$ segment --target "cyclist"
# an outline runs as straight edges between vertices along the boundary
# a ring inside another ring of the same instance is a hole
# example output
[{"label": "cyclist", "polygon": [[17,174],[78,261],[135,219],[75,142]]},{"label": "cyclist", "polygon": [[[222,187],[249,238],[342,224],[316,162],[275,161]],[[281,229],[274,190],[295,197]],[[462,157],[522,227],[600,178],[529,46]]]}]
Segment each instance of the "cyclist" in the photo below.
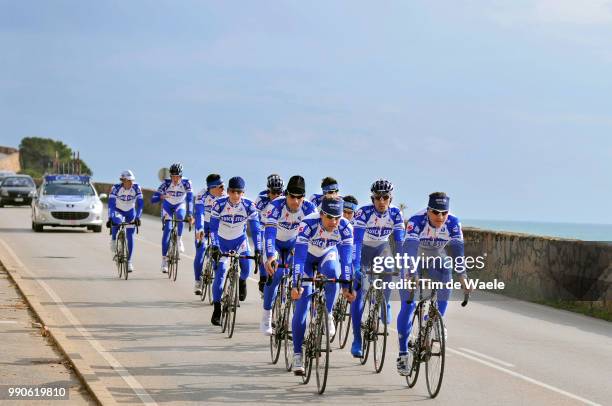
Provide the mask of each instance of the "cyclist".
[{"label": "cyclist", "polygon": [[[264,226],[266,223],[264,218],[268,204],[275,199],[282,195],[284,186],[284,183],[281,177],[277,174],[270,174],[267,179],[267,189],[259,193],[259,194],[255,201],[255,205],[259,213],[259,218],[261,226],[261,241],[264,241]],[[259,266],[260,279],[259,284],[259,291],[263,294],[264,290],[264,286],[267,280],[267,275],[264,264],[260,263],[255,266]]]},{"label": "cyclist", "polygon": [[[299,226],[299,232],[295,246],[293,282],[294,286],[291,293],[292,299],[296,301],[296,305],[292,323],[294,354],[293,366],[295,375],[302,375],[304,371],[302,353],[302,347],[306,326],[306,319],[313,289],[311,283],[305,282],[300,290],[297,289],[297,280],[303,273],[308,277],[313,277],[313,264],[318,264],[318,272],[329,278],[336,278],[341,276],[347,280],[351,275],[351,259],[353,239],[353,229],[349,222],[342,217],[342,200],[337,197],[326,197],[322,200],[320,213],[314,213],[303,219]],[[333,308],[338,288],[336,284],[332,283],[327,285],[325,289],[326,302],[329,321],[329,332],[330,336],[336,333],[331,312]],[[354,293],[349,293],[348,288],[343,287],[343,294],[350,302],[355,298]]]},{"label": "cyclist", "polygon": [[[297,175],[290,177],[284,197],[279,197],[270,203],[265,216],[266,220],[265,227],[265,251],[267,259],[265,263],[265,271],[272,280],[271,283],[266,284],[264,288],[263,314],[260,329],[266,335],[272,335],[271,316],[271,310],[276,297],[278,288],[285,271],[277,271],[279,252],[283,250],[289,253],[293,250],[298,233],[298,226],[305,217],[317,211],[314,204],[304,199],[305,193],[305,179],[301,176]],[[292,255],[286,255],[287,265],[293,261]]]},{"label": "cyclist", "polygon": [[194,265],[195,285],[194,292],[197,296],[201,294],[200,283],[199,281],[201,276],[207,239],[209,238],[209,226],[211,209],[215,199],[224,195],[224,184],[220,174],[209,174],[206,179],[206,188],[201,190],[195,198],[195,242],[196,254],[194,260]]},{"label": "cyclist", "polygon": [[[406,238],[403,245],[404,253],[413,258],[421,257],[442,258],[442,261],[430,261],[420,262],[418,269],[412,269],[411,272],[416,272],[417,277],[421,274],[422,270],[427,269],[430,277],[435,280],[445,282],[451,281],[452,266],[445,259],[447,257],[446,250],[452,259],[452,264],[456,263],[457,258],[464,256],[464,242],[461,224],[458,218],[449,213],[449,198],[444,192],[435,192],[430,194],[427,208],[419,212],[410,218],[406,227]],[[401,309],[398,315],[397,326],[399,341],[399,355],[397,361],[397,369],[399,374],[403,376],[409,375],[412,363],[408,340],[410,335],[412,314],[415,308],[415,303],[409,299],[410,292],[407,288],[400,291],[401,303]],[[440,314],[444,317],[450,295],[450,290],[446,288],[437,290],[437,303]],[[465,282],[465,269],[459,271],[455,266],[455,271],[460,274],[460,280],[464,289],[467,289]]]},{"label": "cyclist", "polygon": [[[354,357],[362,357],[361,319],[364,309],[363,297],[365,289],[361,288],[362,275],[369,271],[375,257],[384,257],[392,255],[389,239],[392,232],[397,247],[401,249],[404,238],[404,226],[402,214],[398,207],[391,205],[392,199],[393,186],[391,182],[385,179],[377,179],[370,188],[372,204],[366,205],[360,208],[355,215],[354,228],[354,244],[355,250],[353,266],[355,272],[356,290],[357,294],[356,299],[351,305],[351,314],[353,325],[353,340],[351,352]],[[387,313],[386,322],[389,323],[391,318],[389,298],[392,291],[386,289],[384,293],[387,306]],[[385,275],[382,279],[388,281],[393,277],[390,275]],[[362,267],[365,272],[361,272]]]},{"label": "cyclist", "polygon": [[[167,253],[172,225],[170,221],[174,213],[176,220],[187,220],[191,225],[195,222],[192,216],[193,194],[190,180],[182,177],[183,173],[183,166],[179,163],[174,163],[169,167],[170,179],[166,179],[153,194],[151,198],[151,203],[155,203],[162,202],[163,222],[164,220],[162,240],[162,262],[161,269],[163,273],[168,273]],[[180,252],[184,252],[184,246],[182,240],[183,223],[178,223],[179,248]]]},{"label": "cyclist", "polygon": [[[212,257],[218,258],[220,253],[232,250],[243,255],[250,255],[250,252],[246,230],[246,223],[249,222],[255,246],[255,257],[260,256],[261,244],[260,224],[256,207],[252,201],[244,197],[245,181],[240,177],[232,177],[228,183],[228,196],[218,198],[215,202],[212,211],[210,225]],[[212,288],[214,310],[211,319],[212,325],[220,325],[221,307],[220,303],[223,291],[223,284],[229,260],[224,257],[219,261],[215,275]],[[240,266],[241,272],[239,280],[239,301],[245,301],[247,293],[246,280],[250,273],[250,262],[246,259],[240,259]]]},{"label": "cyclist", "polygon": [[354,226],[354,215],[357,209],[358,205],[358,201],[355,197],[351,195],[343,196],[343,217],[347,219]]},{"label": "cyclist", "polygon": [[326,196],[331,197],[339,197],[339,189],[338,182],[334,178],[330,177],[326,177],[322,179],[321,186],[323,194],[313,194],[309,199],[319,210],[320,208],[322,199]]},{"label": "cyclist", "polygon": [[[124,222],[134,222],[136,226],[140,226],[144,204],[143,195],[140,186],[135,181],[135,177],[131,170],[126,170],[121,173],[120,178],[121,183],[114,185],[111,189],[108,202],[109,218],[113,225],[111,229],[112,234],[111,245],[111,250],[114,255],[116,248],[116,238],[119,227],[117,226]],[[128,225],[126,234],[128,246],[128,272],[132,272],[134,269],[132,261],[135,225]]]}]

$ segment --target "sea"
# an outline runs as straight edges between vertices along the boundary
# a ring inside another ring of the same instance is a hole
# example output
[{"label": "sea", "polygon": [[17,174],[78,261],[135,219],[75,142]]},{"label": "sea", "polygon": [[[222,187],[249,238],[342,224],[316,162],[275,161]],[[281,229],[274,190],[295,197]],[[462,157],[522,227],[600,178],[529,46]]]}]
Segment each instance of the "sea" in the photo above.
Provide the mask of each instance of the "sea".
[{"label": "sea", "polygon": [[484,220],[470,219],[461,219],[462,225],[466,227],[473,227],[490,230],[516,232],[535,235],[575,239],[587,241],[612,242],[612,224],[563,223],[543,222],[515,221]]}]

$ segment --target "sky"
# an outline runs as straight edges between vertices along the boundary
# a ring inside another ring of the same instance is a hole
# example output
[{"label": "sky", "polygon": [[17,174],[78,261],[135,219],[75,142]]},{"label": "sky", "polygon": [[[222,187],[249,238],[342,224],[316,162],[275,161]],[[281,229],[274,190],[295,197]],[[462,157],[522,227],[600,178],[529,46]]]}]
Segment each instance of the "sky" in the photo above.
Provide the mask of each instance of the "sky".
[{"label": "sky", "polygon": [[405,203],[407,214],[425,207],[428,193],[445,190],[451,197],[451,210],[461,218],[590,223],[611,223],[612,127],[612,1],[598,0],[308,1],[79,1],[0,1],[0,145],[17,147],[22,137],[33,136],[59,139],[80,152],[98,181],[115,181],[123,169],[132,169],[143,187],[157,187],[157,170],[179,160],[197,190],[209,172],[246,178],[248,196],[255,198],[270,173],[279,173],[286,179],[297,173],[306,177],[308,193],[318,192],[324,175],[338,178],[342,194],[352,194],[366,204],[371,183],[382,176],[395,183],[394,203]]}]

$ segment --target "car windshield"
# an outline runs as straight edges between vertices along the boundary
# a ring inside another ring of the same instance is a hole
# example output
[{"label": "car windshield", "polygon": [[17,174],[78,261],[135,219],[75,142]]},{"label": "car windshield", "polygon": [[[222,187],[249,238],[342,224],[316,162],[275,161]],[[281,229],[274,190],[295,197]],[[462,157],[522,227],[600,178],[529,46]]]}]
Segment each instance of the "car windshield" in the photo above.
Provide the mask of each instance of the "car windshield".
[{"label": "car windshield", "polygon": [[89,196],[94,195],[94,191],[90,184],[68,183],[49,183],[44,186],[43,191],[43,195],[70,195]]},{"label": "car windshield", "polygon": [[21,187],[35,187],[34,183],[31,178],[23,177],[6,177],[2,182],[2,186]]}]

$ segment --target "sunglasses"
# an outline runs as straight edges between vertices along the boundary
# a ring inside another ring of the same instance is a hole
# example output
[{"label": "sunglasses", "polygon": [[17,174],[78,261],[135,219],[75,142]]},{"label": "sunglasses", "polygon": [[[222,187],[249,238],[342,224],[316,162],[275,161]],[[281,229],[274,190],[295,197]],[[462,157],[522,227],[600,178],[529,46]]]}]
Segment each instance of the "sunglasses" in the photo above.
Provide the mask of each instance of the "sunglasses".
[{"label": "sunglasses", "polygon": [[444,216],[444,215],[448,214],[448,210],[444,211],[434,210],[436,209],[430,209],[430,212],[435,215],[440,215]]},{"label": "sunglasses", "polygon": [[331,191],[326,191],[325,193],[326,195],[333,194],[338,192],[338,190],[329,190]]},{"label": "sunglasses", "polygon": [[240,194],[243,193],[243,190],[239,189],[228,189],[228,193],[236,193]]},{"label": "sunglasses", "polygon": [[289,193],[288,192],[288,196],[293,198],[298,199],[304,198],[304,195],[297,195]]},{"label": "sunglasses", "polygon": [[382,194],[384,195],[375,195],[372,197],[376,200],[382,200],[386,201],[390,199],[390,195],[386,194]]},{"label": "sunglasses", "polygon": [[337,220],[342,216],[334,216],[329,214],[325,214],[325,217],[330,220]]}]

